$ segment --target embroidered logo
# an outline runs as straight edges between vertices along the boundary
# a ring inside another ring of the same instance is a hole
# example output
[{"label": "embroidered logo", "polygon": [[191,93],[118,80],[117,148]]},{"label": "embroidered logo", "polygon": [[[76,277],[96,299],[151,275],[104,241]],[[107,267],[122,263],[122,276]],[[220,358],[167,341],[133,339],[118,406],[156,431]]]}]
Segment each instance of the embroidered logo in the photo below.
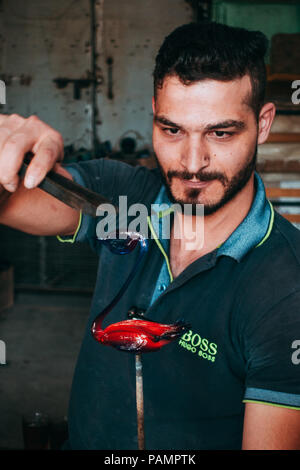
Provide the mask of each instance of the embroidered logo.
[{"label": "embroidered logo", "polygon": [[195,333],[191,330],[187,331],[180,339],[178,344],[192,353],[203,359],[208,360],[215,363],[217,352],[217,344],[212,342],[205,338],[202,338],[199,334]]}]

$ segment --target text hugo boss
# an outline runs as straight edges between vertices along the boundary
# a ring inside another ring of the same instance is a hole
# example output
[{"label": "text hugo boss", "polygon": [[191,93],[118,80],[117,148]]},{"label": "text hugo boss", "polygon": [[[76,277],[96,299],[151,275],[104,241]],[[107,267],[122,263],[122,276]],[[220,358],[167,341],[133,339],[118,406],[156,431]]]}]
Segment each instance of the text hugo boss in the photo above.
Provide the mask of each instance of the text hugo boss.
[{"label": "text hugo boss", "polygon": [[217,352],[217,344],[212,342],[205,338],[202,338],[199,334],[195,333],[191,330],[187,331],[180,339],[178,344],[182,347],[204,359],[206,359],[214,363],[216,358]]}]

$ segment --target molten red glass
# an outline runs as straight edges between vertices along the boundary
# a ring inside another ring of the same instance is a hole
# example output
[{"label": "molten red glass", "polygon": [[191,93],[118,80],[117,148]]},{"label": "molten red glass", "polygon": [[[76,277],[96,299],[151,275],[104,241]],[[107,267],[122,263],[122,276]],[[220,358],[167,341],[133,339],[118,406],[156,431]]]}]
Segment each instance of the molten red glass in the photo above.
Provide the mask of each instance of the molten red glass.
[{"label": "molten red glass", "polygon": [[183,334],[190,325],[181,320],[171,325],[161,324],[145,318],[135,310],[138,310],[134,306],[128,314],[129,319],[112,324],[103,329],[102,324],[104,319],[115,306],[123,295],[132,279],[137,272],[137,268],[148,249],[148,242],[142,235],[136,232],[117,232],[106,238],[99,241],[107,246],[112,253],[121,254],[126,254],[132,252],[138,244],[140,247],[140,252],[136,263],[125,282],[115,297],[105,309],[97,316],[92,325],[91,332],[94,338],[103,345],[108,345],[122,351],[126,351],[136,353],[153,352],[168,344]]},{"label": "molten red glass", "polygon": [[92,334],[94,338],[102,344],[111,346],[119,350],[137,353],[151,352],[155,351],[168,344],[182,335],[186,330],[189,325],[180,320],[174,324],[169,325],[157,323],[150,320],[134,319],[121,321],[107,326],[103,331],[102,326],[102,317],[94,322],[92,329]]}]

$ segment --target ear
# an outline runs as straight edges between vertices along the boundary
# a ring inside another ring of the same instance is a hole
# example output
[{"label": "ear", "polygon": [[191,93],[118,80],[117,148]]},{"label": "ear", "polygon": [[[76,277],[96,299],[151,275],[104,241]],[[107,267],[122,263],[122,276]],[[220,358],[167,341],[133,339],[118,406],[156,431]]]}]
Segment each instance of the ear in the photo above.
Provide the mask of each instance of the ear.
[{"label": "ear", "polygon": [[153,114],[155,114],[155,98],[153,95],[152,100],[152,106]]},{"label": "ear", "polygon": [[272,124],[275,116],[276,110],[275,105],[272,103],[266,103],[262,108],[259,115],[259,123],[258,140],[258,144],[260,144],[264,143],[267,139],[269,135],[271,127]]}]

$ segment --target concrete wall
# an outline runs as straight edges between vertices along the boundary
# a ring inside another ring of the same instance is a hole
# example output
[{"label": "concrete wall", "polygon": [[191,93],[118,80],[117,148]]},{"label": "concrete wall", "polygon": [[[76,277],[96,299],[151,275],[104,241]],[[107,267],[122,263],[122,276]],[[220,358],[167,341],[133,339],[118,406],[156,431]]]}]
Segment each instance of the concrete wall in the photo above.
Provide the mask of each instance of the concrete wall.
[{"label": "concrete wall", "polygon": [[[81,92],[81,99],[75,100],[73,96],[73,87],[71,83],[62,89],[58,89],[52,80],[59,77],[78,78],[89,78],[91,71],[91,16],[89,0],[3,0],[1,4],[0,17],[0,73],[7,85],[7,104],[2,107],[2,112],[20,114],[26,116],[36,114],[63,134],[66,145],[74,142],[76,147],[91,148],[91,88],[84,88]],[[97,87],[97,103],[98,107],[97,132],[100,140],[110,140],[116,147],[120,138],[126,131],[133,130],[139,135],[138,142],[142,147],[151,145],[151,131],[152,121],[151,108],[152,86],[152,73],[155,55],[164,36],[177,26],[192,19],[193,12],[184,0],[126,0],[97,0],[95,4],[96,20],[96,46],[97,50],[96,65],[97,77],[102,84]],[[113,100],[107,97],[108,78],[107,57],[113,57]]]},{"label": "concrete wall", "polygon": [[83,91],[81,100],[73,100],[73,89],[70,84],[64,89],[57,89],[53,82],[54,78],[65,76],[74,78],[85,77],[90,67],[90,53],[89,49],[90,27],[89,4],[88,0],[81,0],[77,1],[63,0],[40,1],[36,0],[3,0],[2,5],[2,10],[0,15],[2,48],[0,54],[1,73],[7,85],[7,104],[3,108],[8,114],[13,112],[26,116],[35,114],[64,134],[66,145],[78,139],[84,146],[90,146],[90,105],[86,90]]},{"label": "concrete wall", "polygon": [[[152,82],[152,75],[156,53],[164,37],[180,24],[186,23],[192,20],[192,11],[184,0],[131,0],[124,2],[117,0],[104,1],[103,21],[103,50],[100,57],[100,64],[103,74],[103,83],[99,96],[99,110],[102,123],[100,133],[103,140],[112,139],[113,145],[117,146],[119,138],[126,132],[132,130],[138,133],[138,143],[142,146],[151,144],[152,124],[152,115],[151,102],[153,89]],[[108,81],[106,59],[111,56],[114,60],[113,71],[113,91],[114,97],[111,101],[107,96]]]}]

